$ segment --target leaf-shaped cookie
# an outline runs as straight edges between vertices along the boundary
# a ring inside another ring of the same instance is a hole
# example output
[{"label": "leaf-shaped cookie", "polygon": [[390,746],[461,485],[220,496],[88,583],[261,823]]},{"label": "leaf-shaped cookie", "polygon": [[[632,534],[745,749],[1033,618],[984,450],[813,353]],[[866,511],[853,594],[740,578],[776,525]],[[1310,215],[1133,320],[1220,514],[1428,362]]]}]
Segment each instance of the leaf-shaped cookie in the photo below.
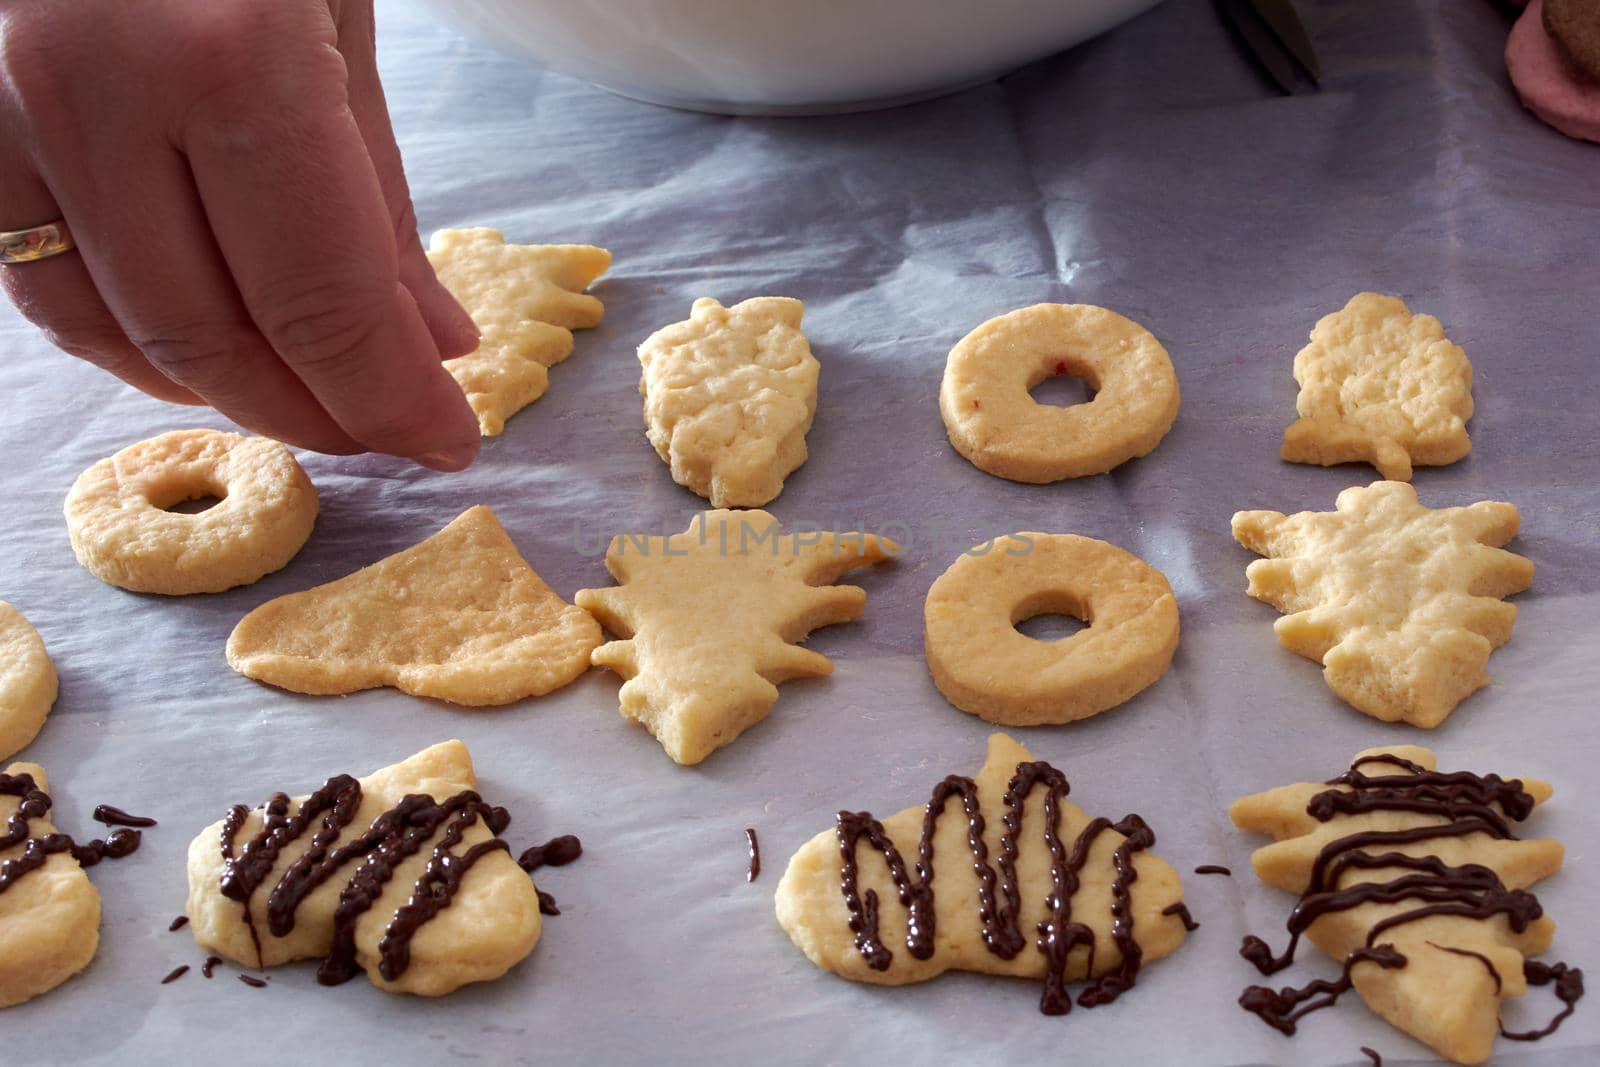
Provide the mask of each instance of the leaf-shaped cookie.
[{"label": "leaf-shaped cookie", "polygon": [[13,763],[0,776],[0,882],[6,883],[0,890],[0,1008],[17,1004],[50,990],[87,967],[97,951],[101,898],[71,850],[53,852],[41,865],[23,872],[19,864],[30,849],[29,843],[58,834],[48,814],[48,802],[36,799],[49,788],[44,769],[33,763]]},{"label": "leaf-shaped cookie", "polygon": [[490,509],[477,505],[424,542],[331,583],[270,601],[244,616],[227,641],[228,664],[244,675],[304,694],[335,694],[382,686],[469,706],[500,705],[562,687],[587,670],[590,652],[602,642],[599,626],[586,612],[562,600],[521,557]]},{"label": "leaf-shaped cookie", "polygon": [[198,947],[250,968],[269,967],[301,959],[323,958],[319,980],[336,985],[363,969],[374,983],[387,991],[438,997],[469,983],[497,979],[532,951],[542,931],[536,887],[497,836],[510,817],[479,799],[471,759],[463,743],[452,739],[358,780],[341,774],[310,795],[292,799],[277,793],[254,811],[240,804],[193,839],[188,851],[188,917]]},{"label": "leaf-shaped cookie", "polygon": [[803,303],[788,297],[757,297],[726,308],[713,298],[695,300],[689,319],[656,331],[638,349],[645,420],[649,440],[671,469],[673,480],[710,500],[715,507],[758,507],[777,497],[787,476],[807,459],[805,439],[815,412],[819,366],[800,327]]},{"label": "leaf-shaped cookie", "polygon": [[58,694],[58,677],[44,645],[36,630],[18,610],[8,603],[0,600],[0,759],[7,758],[24,747],[38,734]]},{"label": "leaf-shaped cookie", "polygon": [[1324,316],[1315,326],[1308,345],[1295,356],[1293,371],[1301,390],[1296,404],[1300,418],[1287,429],[1281,451],[1283,460],[1324,465],[1356,461],[1372,463],[1386,479],[1407,481],[1414,465],[1446,465],[1470,453],[1471,444],[1464,424],[1473,415],[1472,368],[1462,350],[1446,338],[1439,320],[1429,315],[1413,315],[1399,298],[1366,292],[1353,297],[1341,311]]},{"label": "leaf-shaped cookie", "polygon": [[1500,548],[1517,533],[1521,516],[1510,503],[1480,501],[1469,506],[1433,510],[1422,506],[1409,483],[1381,482],[1340,492],[1334,513],[1303,512],[1290,516],[1268,511],[1238,512],[1232,519],[1232,535],[1245,547],[1268,558],[1248,565],[1249,594],[1287,614],[1274,625],[1282,645],[1325,666],[1324,678],[1331,689],[1356,708],[1377,718],[1430,728],[1442,722],[1461,700],[1489,682],[1484,670],[1492,650],[1510,639],[1517,608],[1498,599],[1528,588],[1534,569],[1530,560]]},{"label": "leaf-shaped cookie", "polygon": [[501,433],[507,418],[542,396],[548,385],[547,368],[565,359],[573,349],[572,329],[592,328],[602,320],[603,304],[582,292],[610,266],[610,252],[588,245],[508,245],[499,231],[487,228],[437,231],[431,238],[427,255],[440,281],[463,306],[480,330],[480,346],[470,354],[443,363],[462,387],[486,437]]},{"label": "leaf-shaped cookie", "polygon": [[[1057,1015],[1070,1009],[1065,983],[1095,978],[1078,1002],[1086,1007],[1109,1002],[1132,985],[1141,964],[1167,956],[1184,941],[1186,926],[1179,875],[1171,866],[1148,851],[1155,837],[1136,814],[1118,823],[1091,818],[1066,797],[1066,778],[1003,733],[990,736],[986,763],[974,780],[952,775],[938,785],[929,804],[906,809],[879,822],[865,813],[840,811],[835,829],[821,832],[797,850],[776,890],[777,919],[794,942],[816,965],[855,981],[894,985],[923,981],[953,969],[1045,980],[1041,1010]],[[977,841],[969,837],[969,825],[979,827]]]},{"label": "leaf-shaped cookie", "polygon": [[859,587],[828,585],[848,570],[892,558],[899,546],[873,534],[820,532],[781,534],[778,519],[763,511],[713,511],[698,514],[686,532],[665,537],[621,535],[612,540],[605,563],[619,586],[578,591],[576,602],[620,638],[593,651],[592,663],[616,670],[626,681],[620,692],[622,716],[643,723],[678,764],[696,764],[766,716],[779,695],[775,684],[790,678],[831,673],[830,660],[795,644],[816,627],[855,619],[864,610],[866,595]]},{"label": "leaf-shaped cookie", "polygon": [[[1547,950],[1555,927],[1526,888],[1560,869],[1564,849],[1554,840],[1516,840],[1513,827],[1552,794],[1547,783],[1467,773],[1438,774],[1432,751],[1402,744],[1360,752],[1348,773],[1325,783],[1299,783],[1239,799],[1229,810],[1235,825],[1276,838],[1253,855],[1253,866],[1261,880],[1302,897],[1290,920],[1291,943],[1279,957],[1259,938],[1247,938],[1243,954],[1268,974],[1288,964],[1300,933],[1345,966],[1345,977],[1374,1011],[1457,1063],[1476,1064],[1488,1059],[1498,1027],[1500,1002],[1527,991],[1524,958]],[[1299,1015],[1331,1004],[1345,985],[1344,981],[1297,990],[1251,987],[1240,1004],[1290,1034]]]}]

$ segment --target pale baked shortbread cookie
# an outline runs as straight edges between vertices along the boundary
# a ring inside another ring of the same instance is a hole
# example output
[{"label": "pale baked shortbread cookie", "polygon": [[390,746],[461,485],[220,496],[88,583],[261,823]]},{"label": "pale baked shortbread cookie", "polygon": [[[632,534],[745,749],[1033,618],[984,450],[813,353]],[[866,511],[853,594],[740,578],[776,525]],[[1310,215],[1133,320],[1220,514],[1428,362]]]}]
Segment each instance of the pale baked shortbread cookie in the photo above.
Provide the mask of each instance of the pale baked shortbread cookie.
[{"label": "pale baked shortbread cookie", "polygon": [[1297,1015],[1327,1005],[1352,985],[1372,1010],[1456,1063],[1478,1064],[1490,1057],[1503,1001],[1553,979],[1563,1000],[1573,991],[1564,966],[1524,961],[1549,949],[1555,926],[1526,888],[1561,869],[1564,849],[1554,840],[1517,840],[1513,828],[1552,793],[1548,783],[1461,772],[1439,774],[1430,750],[1400,744],[1360,752],[1348,772],[1327,782],[1289,785],[1240,799],[1229,808],[1232,820],[1243,829],[1271,835],[1276,841],[1255,851],[1252,865],[1263,882],[1301,896],[1289,923],[1290,943],[1281,955],[1257,937],[1247,937],[1241,953],[1267,975],[1290,965],[1300,934],[1346,967],[1341,981],[1302,989],[1251,987],[1239,1003],[1285,1033],[1294,1033]]},{"label": "pale baked shortbread cookie", "polygon": [[[1185,941],[1187,920],[1178,873],[1148,850],[1155,836],[1137,814],[1116,822],[1090,817],[1066,797],[1066,777],[1002,733],[989,738],[987,760],[975,780],[953,775],[936,785],[931,801],[878,821],[865,812],[839,811],[835,828],[821,832],[796,851],[780,883],[775,900],[778,922],[814,964],[851,980],[886,985],[917,983],[953,969],[1045,980],[1040,1010],[1059,1015],[1072,1007],[1065,983],[1095,979],[1077,1000],[1086,1008],[1110,1002],[1132,985],[1141,965],[1169,955]],[[931,874],[919,861],[932,809]],[[981,844],[969,841],[969,822],[981,818]]]},{"label": "pale baked shortbread cookie", "polygon": [[463,306],[480,330],[480,346],[473,352],[443,364],[462,387],[486,437],[498,435],[509,417],[543,395],[548,385],[548,368],[565,359],[573,350],[572,330],[590,328],[601,322],[604,309],[599,300],[582,292],[606,270],[612,258],[607,250],[587,245],[508,245],[499,231],[487,228],[436,231],[426,254],[440,281]]},{"label": "pale baked shortbread cookie", "polygon": [[[56,987],[88,966],[97,951],[101,898],[78,861],[68,850],[49,855],[42,865],[10,880],[17,869],[11,865],[26,853],[26,842],[58,833],[47,811],[31,817],[20,812],[26,797],[9,790],[0,790],[0,879],[11,882],[0,893],[0,1007],[15,1005]],[[4,774],[13,779],[28,774],[39,791],[48,791],[48,781],[43,769],[34,763],[15,763],[5,768]]]},{"label": "pale baked shortbread cookie", "polygon": [[468,706],[498,705],[546,693],[565,685],[587,670],[590,652],[603,641],[599,626],[586,612],[562,600],[523,559],[489,508],[477,505],[424,542],[331,583],[269,601],[243,617],[226,644],[228,663],[242,674],[295,692],[336,694],[383,686]]},{"label": "pale baked shortbread cookie", "polygon": [[[1078,304],[1038,304],[991,319],[970,332],[950,352],[938,399],[951,445],[982,471],[1014,481],[1044,483],[1102,473],[1152,451],[1171,428],[1180,407],[1179,385],[1168,352],[1142,325],[1105,308]],[[1068,407],[1038,404],[1029,392],[1048,377],[1076,375],[1097,392],[1089,402]]]},{"label": "pale baked shortbread cookie", "polygon": [[797,644],[814,628],[855,619],[865,609],[866,593],[858,587],[828,585],[846,571],[892,558],[899,551],[895,542],[872,534],[823,532],[782,533],[778,519],[766,512],[716,510],[697,515],[686,532],[669,536],[617,535],[607,550],[606,565],[618,586],[578,591],[575,600],[619,638],[594,650],[592,663],[613,669],[626,680],[620,691],[620,714],[646,726],[676,763],[696,764],[766,716],[778,697],[777,684],[790,678],[831,674],[832,661]]},{"label": "pale baked shortbread cookie", "polygon": [[22,749],[35,737],[42,726],[58,694],[58,677],[41,638],[26,618],[10,604],[0,600],[0,759],[6,758]]},{"label": "pale baked shortbread cookie", "polygon": [[[925,655],[936,686],[955,706],[988,721],[1008,725],[1058,724],[1084,718],[1121,704],[1159,679],[1168,667],[1178,645],[1180,625],[1176,599],[1164,575],[1143,560],[1107,542],[1073,535],[1026,532],[995,539],[964,554],[931,586],[924,607]],[[1049,612],[1067,614],[1088,623],[1085,629],[1061,640],[1042,641],[1019,632],[1016,624]]]},{"label": "pale baked shortbread cookie", "polygon": [[800,327],[804,304],[787,297],[756,297],[726,308],[713,298],[695,300],[690,319],[657,330],[638,349],[647,436],[659,455],[670,465],[673,480],[706,498],[716,507],[760,507],[780,494],[785,478],[807,459],[806,437],[815,413],[819,366]]},{"label": "pale baked shortbread cookie", "polygon": [[467,747],[452,739],[361,779],[339,774],[307,798],[277,795],[253,811],[240,804],[193,839],[188,852],[188,915],[197,946],[246,967],[269,967],[297,960],[322,958],[319,981],[335,985],[364,970],[375,985],[391,992],[439,997],[469,983],[497,979],[531,953],[541,933],[537,888],[497,836],[510,817],[480,800]]},{"label": "pale baked shortbread cookie", "polygon": [[1291,516],[1269,511],[1245,511],[1232,516],[1232,534],[1241,545],[1265,557],[1247,567],[1248,594],[1286,613],[1273,627],[1284,647],[1323,664],[1330,689],[1356,708],[1379,719],[1430,728],[1442,722],[1462,699],[1490,682],[1484,671],[1491,651],[1510,639],[1517,609],[1499,599],[1529,588],[1535,567],[1528,559],[1500,548],[1516,535],[1521,515],[1511,503],[1485,501],[1436,511],[1422,506],[1409,483],[1384,481],[1341,491],[1334,512],[1302,512]]},{"label": "pale baked shortbread cookie", "polygon": [[1280,455],[1283,460],[1327,466],[1347,462],[1370,462],[1388,480],[1409,481],[1414,465],[1446,465],[1467,456],[1471,447],[1465,423],[1473,415],[1472,368],[1463,351],[1445,337],[1440,321],[1430,315],[1413,315],[1399,298],[1367,292],[1355,295],[1342,310],[1321,318],[1294,360],[1293,375],[1301,387],[1297,402],[1299,419],[1286,430]]},{"label": "pale baked shortbread cookie", "polygon": [[[131,591],[172,595],[215,592],[250,583],[285,566],[310,536],[318,510],[317,492],[288,448],[275,440],[206,429],[171,431],[127,447],[90,467],[75,482],[64,504],[68,530],[77,561],[98,578]],[[217,498],[215,506],[194,514],[165,510],[177,504],[207,497]]]}]

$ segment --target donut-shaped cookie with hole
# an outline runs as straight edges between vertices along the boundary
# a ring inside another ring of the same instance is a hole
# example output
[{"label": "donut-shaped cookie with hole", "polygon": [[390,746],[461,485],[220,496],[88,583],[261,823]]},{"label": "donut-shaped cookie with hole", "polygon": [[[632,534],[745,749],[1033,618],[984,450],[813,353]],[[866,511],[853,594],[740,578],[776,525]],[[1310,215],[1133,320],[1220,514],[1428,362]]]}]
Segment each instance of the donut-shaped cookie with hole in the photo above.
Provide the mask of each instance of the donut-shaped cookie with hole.
[{"label": "donut-shaped cookie with hole", "polygon": [[[925,654],[935,685],[954,706],[990,722],[1016,726],[1064,723],[1085,718],[1121,704],[1159,679],[1168,667],[1179,641],[1179,614],[1173,591],[1162,573],[1139,558],[1104,541],[1073,535],[1025,532],[995,539],[964,554],[933,583],[925,603]],[[1017,624],[1043,614],[1069,614],[1088,624],[1082,631],[1056,640],[1039,640],[1019,632]]]},{"label": "donut-shaped cookie with hole", "polygon": [[[968,334],[950,352],[940,392],[940,408],[952,446],[981,470],[1016,482],[1043,483],[1101,473],[1152,451],[1170,429],[1179,409],[1179,386],[1169,355],[1148,329],[1106,308],[1079,304],[1038,304],[991,319]],[[1088,403],[1066,407],[1038,404],[1029,391],[1054,374],[1081,377],[1096,394]]]},{"label": "donut-shaped cookie with hole", "polygon": [[[131,591],[171,595],[216,592],[251,583],[285,565],[308,539],[318,511],[317,492],[288,448],[277,441],[207,429],[171,431],[127,447],[90,467],[75,482],[66,500],[65,513],[74,555],[88,571],[104,581]],[[169,510],[184,502],[215,497],[217,504],[194,514]]]}]

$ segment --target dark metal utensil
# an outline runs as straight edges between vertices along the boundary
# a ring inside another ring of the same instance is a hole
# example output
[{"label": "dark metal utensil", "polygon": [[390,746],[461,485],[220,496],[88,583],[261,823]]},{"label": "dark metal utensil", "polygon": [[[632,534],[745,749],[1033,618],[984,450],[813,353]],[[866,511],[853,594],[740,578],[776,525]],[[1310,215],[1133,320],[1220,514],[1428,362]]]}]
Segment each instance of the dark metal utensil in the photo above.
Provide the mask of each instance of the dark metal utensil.
[{"label": "dark metal utensil", "polygon": [[1262,67],[1285,94],[1293,94],[1302,87],[1296,68],[1304,72],[1314,88],[1322,74],[1321,64],[1311,40],[1291,0],[1217,0],[1217,5],[1225,20],[1230,23]]}]

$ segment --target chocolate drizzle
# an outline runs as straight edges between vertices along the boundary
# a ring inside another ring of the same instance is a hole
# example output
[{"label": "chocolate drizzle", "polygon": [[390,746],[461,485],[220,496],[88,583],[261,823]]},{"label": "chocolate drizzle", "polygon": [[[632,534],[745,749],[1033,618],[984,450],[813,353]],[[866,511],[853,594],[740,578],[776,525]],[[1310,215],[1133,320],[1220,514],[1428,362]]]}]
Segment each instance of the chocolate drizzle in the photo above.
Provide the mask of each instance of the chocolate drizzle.
[{"label": "chocolate drizzle", "polygon": [[212,979],[215,967],[223,962],[222,958],[214,955],[207,957],[201,968],[202,975],[207,979]]},{"label": "chocolate drizzle", "polygon": [[1374,1067],[1383,1067],[1383,1062],[1379,1053],[1375,1050],[1366,1046],[1360,1046],[1359,1051],[1371,1060]]},{"label": "chocolate drizzle", "polygon": [[1226,866],[1211,864],[1206,864],[1194,867],[1194,873],[1200,875],[1213,875],[1232,876],[1232,870]]},{"label": "chocolate drizzle", "polygon": [[240,982],[255,989],[265,988],[268,984],[265,979],[246,974],[241,974],[237,976]]},{"label": "chocolate drizzle", "polygon": [[914,876],[880,822],[868,813],[843,811],[837,814],[836,831],[843,863],[840,884],[857,950],[872,970],[886,971],[894,958],[879,936],[879,898],[874,890],[860,891],[857,851],[863,841],[882,855],[907,918],[906,949],[913,958],[925,960],[933,956],[937,923],[934,894],[934,840],[937,824],[949,801],[959,796],[967,821],[967,842],[978,883],[979,916],[984,944],[990,953],[1003,960],[1015,959],[1029,941],[1020,928],[1021,896],[1015,867],[1025,802],[1035,787],[1043,787],[1044,840],[1051,856],[1052,890],[1046,901],[1049,917],[1036,925],[1034,945],[1044,957],[1046,970],[1039,1009],[1046,1014],[1066,1014],[1073,1004],[1064,983],[1070,954],[1080,946],[1086,951],[1084,973],[1093,975],[1095,934],[1087,924],[1072,920],[1071,905],[1092,845],[1101,833],[1112,829],[1126,838],[1113,851],[1114,880],[1111,887],[1111,937],[1121,956],[1119,965],[1093,981],[1078,997],[1080,1007],[1108,1004],[1134,984],[1143,954],[1134,938],[1130,886],[1137,878],[1133,855],[1154,845],[1154,832],[1135,814],[1115,823],[1100,817],[1088,822],[1069,849],[1059,835],[1060,803],[1070,789],[1064,774],[1045,762],[1019,763],[1006,791],[998,864],[990,862],[977,786],[972,779],[952,774],[936,785],[925,810]]},{"label": "chocolate drizzle", "polygon": [[1503,988],[1503,979],[1491,961],[1484,955],[1475,951],[1457,947],[1441,945],[1431,941],[1427,941],[1429,946],[1442,951],[1463,957],[1476,959],[1484,966],[1494,981],[1496,992],[1499,993]]},{"label": "chocolate drizzle", "polygon": [[[1331,1004],[1350,987],[1350,968],[1366,960],[1386,968],[1405,967],[1406,957],[1380,938],[1391,930],[1431,916],[1448,915],[1483,921],[1502,915],[1511,929],[1519,934],[1543,914],[1536,896],[1524,890],[1507,888],[1494,870],[1479,864],[1449,865],[1434,855],[1413,856],[1396,848],[1436,839],[1481,833],[1495,839],[1514,839],[1510,823],[1523,821],[1536,804],[1519,780],[1467,772],[1439,773],[1387,753],[1358,758],[1346,773],[1325,783],[1336,788],[1314,794],[1305,811],[1318,821],[1382,811],[1408,812],[1438,817],[1444,821],[1400,830],[1367,830],[1345,835],[1325,844],[1313,862],[1308,885],[1286,923],[1290,938],[1282,955],[1275,955],[1264,940],[1246,936],[1239,953],[1267,975],[1290,964],[1302,935],[1319,917],[1369,904],[1417,903],[1382,919],[1369,928],[1364,945],[1348,955],[1338,982],[1316,981],[1300,989],[1249,986],[1239,998],[1240,1005],[1286,1035],[1294,1033],[1296,1019]],[[1396,868],[1407,873],[1383,882],[1359,881],[1340,889],[1340,879],[1348,872]],[[1501,977],[1489,959],[1478,952],[1427,942],[1434,948],[1481,961],[1500,989]],[[1517,1037],[1531,1041],[1552,1031],[1571,1011],[1582,991],[1580,971],[1575,995],[1547,1030]],[[1402,767],[1407,773],[1367,775],[1361,768],[1372,763]],[[1546,965],[1528,961],[1527,968],[1564,969],[1566,964]]]},{"label": "chocolate drizzle", "polygon": [[759,843],[755,829],[751,827],[744,830],[747,841],[748,851],[748,858],[747,883],[755,881],[761,870],[761,863]]},{"label": "chocolate drizzle", "polygon": [[[425,794],[408,794],[356,836],[335,847],[343,830],[354,820],[363,798],[360,783],[349,774],[332,777],[294,809],[286,794],[275,793],[262,808],[262,828],[236,852],[234,843],[250,812],[241,804],[231,808],[220,831],[223,868],[219,887],[223,895],[244,905],[244,920],[249,926],[260,958],[260,941],[248,903],[273,870],[283,848],[311,831],[310,843],[273,885],[266,899],[267,928],[274,937],[286,937],[294,928],[297,909],[307,896],[352,863],[356,865],[340,893],[334,916],[330,951],[318,968],[319,983],[338,985],[357,974],[356,929],[359,918],[374,906],[399,866],[440,836],[407,901],[394,914],[378,943],[379,973],[388,981],[397,980],[410,963],[410,944],[417,930],[450,904],[467,872],[485,855],[509,848],[498,835],[509,825],[509,815],[468,789],[439,803]],[[468,829],[480,821],[494,836],[457,853]],[[563,838],[541,847],[549,849]]]},{"label": "chocolate drizzle", "polygon": [[187,915],[179,915],[171,921],[168,928],[168,932],[175,932],[186,926],[189,922]]},{"label": "chocolate drizzle", "polygon": [[108,825],[141,828],[148,828],[158,825],[156,819],[132,815],[116,807],[102,803],[93,809],[92,816],[95,820]]},{"label": "chocolate drizzle", "polygon": [[0,794],[19,798],[18,809],[7,818],[4,834],[0,834],[0,851],[23,845],[23,853],[0,864],[0,893],[4,892],[27,874],[44,866],[52,854],[68,853],[83,867],[93,866],[105,858],[122,858],[136,851],[141,841],[141,834],[136,829],[116,829],[106,836],[80,845],[71,836],[57,832],[35,838],[30,836],[29,820],[44,818],[52,807],[52,799],[39,788],[31,775],[26,773],[14,775],[0,773]]},{"label": "chocolate drizzle", "polygon": [[528,848],[518,857],[517,862],[522,869],[530,874],[544,866],[561,867],[574,861],[582,855],[582,846],[579,839],[572,835],[563,835],[551,839],[543,844]]},{"label": "chocolate drizzle", "polygon": [[179,979],[190,970],[190,965],[180,965],[174,969],[161,979],[161,984],[169,984]]},{"label": "chocolate drizzle", "polygon": [[[517,862],[522,869],[530,874],[544,866],[560,867],[575,861],[583,854],[580,839],[572,835],[562,835],[536,846],[529,847],[518,857]],[[541,915],[558,917],[561,913],[554,896],[543,890],[536,890]]]},{"label": "chocolate drizzle", "polygon": [[1533,1031],[1507,1032],[1502,1025],[1500,1034],[1510,1040],[1523,1041],[1539,1040],[1555,1032],[1564,1020],[1574,1012],[1577,1001],[1583,996],[1583,971],[1563,963],[1548,964],[1533,960],[1524,960],[1524,978],[1529,986],[1542,986],[1555,982],[1555,995],[1565,1006],[1545,1027]]},{"label": "chocolate drizzle", "polygon": [[1408,960],[1391,945],[1386,944],[1372,948],[1357,948],[1346,957],[1340,978],[1335,981],[1315,980],[1300,988],[1288,987],[1276,991],[1264,986],[1250,986],[1240,995],[1238,1002],[1242,1008],[1256,1014],[1266,1023],[1286,1035],[1294,1035],[1298,1020],[1309,1013],[1332,1006],[1352,985],[1351,972],[1358,963],[1369,962],[1386,969],[1403,967]]},{"label": "chocolate drizzle", "polygon": [[1182,900],[1169,905],[1161,911],[1163,915],[1176,916],[1183,924],[1186,931],[1192,932],[1200,927],[1200,923],[1194,920],[1186,905]]}]

